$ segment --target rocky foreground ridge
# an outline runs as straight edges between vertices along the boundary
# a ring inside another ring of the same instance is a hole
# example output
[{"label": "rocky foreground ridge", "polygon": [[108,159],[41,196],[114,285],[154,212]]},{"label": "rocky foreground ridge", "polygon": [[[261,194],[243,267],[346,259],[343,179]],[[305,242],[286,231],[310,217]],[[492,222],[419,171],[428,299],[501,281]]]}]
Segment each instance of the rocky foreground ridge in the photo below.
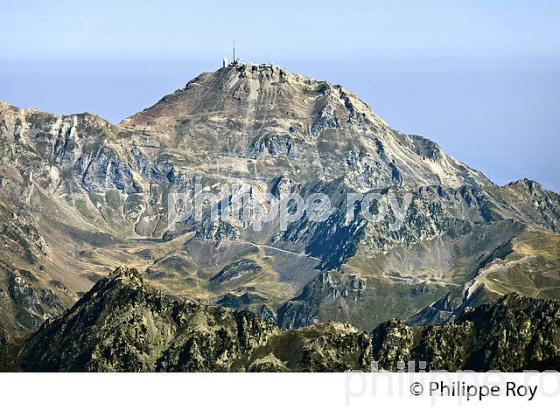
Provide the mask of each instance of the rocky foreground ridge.
[{"label": "rocky foreground ridge", "polygon": [[58,318],[47,322],[34,334],[25,340],[14,340],[4,332],[0,332],[0,364],[3,370],[46,371],[320,371],[371,370],[373,360],[380,369],[397,370],[399,361],[426,361],[426,369],[455,371],[465,369],[484,371],[494,369],[505,371],[560,369],[560,302],[539,300],[512,294],[498,300],[466,311],[452,325],[412,327],[396,320],[383,323],[370,333],[361,331],[351,325],[333,322],[317,324],[298,329],[285,330],[251,312],[187,302],[164,294],[147,285],[138,270],[121,267],[100,281],[71,308]]}]

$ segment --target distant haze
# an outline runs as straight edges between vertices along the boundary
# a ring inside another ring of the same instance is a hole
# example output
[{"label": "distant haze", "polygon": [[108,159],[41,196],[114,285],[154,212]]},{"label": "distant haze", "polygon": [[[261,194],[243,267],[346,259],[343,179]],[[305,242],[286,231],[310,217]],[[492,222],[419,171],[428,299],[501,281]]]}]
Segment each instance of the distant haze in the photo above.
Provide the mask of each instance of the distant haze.
[{"label": "distant haze", "polygon": [[154,2],[100,1],[88,5],[65,1],[49,2],[27,1],[20,4],[2,4],[2,24],[0,28],[0,99],[21,107],[33,107],[54,113],[94,112],[115,123],[155,102],[164,95],[173,91],[201,72],[215,70],[220,66],[222,56],[230,57],[232,36],[236,37],[241,60],[259,62],[272,61],[294,72],[344,85],[369,104],[376,113],[399,131],[423,135],[441,144],[448,153],[485,172],[499,184],[524,177],[538,180],[546,187],[560,192],[560,114],[560,26],[560,3],[553,1],[481,1],[420,1],[274,2],[267,6],[257,2],[213,2],[208,5],[175,1]]}]

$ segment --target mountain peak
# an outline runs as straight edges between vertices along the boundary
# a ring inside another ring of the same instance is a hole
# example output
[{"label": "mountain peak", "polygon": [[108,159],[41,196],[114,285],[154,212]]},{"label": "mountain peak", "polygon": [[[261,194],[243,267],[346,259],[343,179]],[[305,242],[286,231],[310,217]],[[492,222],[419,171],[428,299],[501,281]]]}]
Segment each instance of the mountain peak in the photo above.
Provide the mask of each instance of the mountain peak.
[{"label": "mountain peak", "polygon": [[523,189],[531,193],[536,190],[537,191],[542,191],[543,189],[542,185],[538,182],[527,178],[524,178],[510,182],[507,186],[519,188]]},{"label": "mountain peak", "polygon": [[[277,66],[240,63],[202,74],[149,108],[113,127],[88,115],[63,116],[9,108],[0,110],[0,191],[0,218],[6,232],[0,255],[9,273],[0,278],[0,297],[7,302],[0,311],[0,320],[10,333],[34,331],[47,316],[57,316],[79,292],[87,291],[95,282],[94,290],[111,298],[128,300],[150,283],[185,299],[242,306],[288,326],[303,326],[325,317],[347,321],[367,329],[391,317],[405,319],[453,291],[453,300],[465,301],[463,291],[480,287],[502,294],[507,289],[555,297],[557,278],[549,275],[557,265],[557,251],[542,252],[534,243],[528,252],[529,227],[537,243],[557,243],[543,228],[560,232],[560,199],[551,193],[492,184],[485,176],[447,155],[437,144],[425,138],[399,133],[377,117],[365,103],[343,87],[295,74]],[[214,218],[211,210],[197,218],[191,214],[170,230],[171,217],[175,212],[169,193],[183,193],[188,199],[198,194],[199,184],[212,195],[212,211],[245,189],[256,208],[269,209],[271,204],[259,194],[294,193],[307,200],[314,194],[325,194],[331,202],[331,213],[325,221],[314,221],[307,212],[283,228],[277,218],[258,231],[250,218]],[[514,263],[497,263],[509,251],[523,263],[534,263],[524,255],[543,255],[536,266],[526,265],[536,277],[523,291],[510,276]],[[391,205],[384,218],[374,221],[361,211],[375,206],[364,199],[368,193],[380,195],[379,201]],[[146,274],[146,284],[138,272],[122,268],[103,281],[97,272],[107,272],[124,260]],[[38,279],[11,286],[24,266]],[[403,299],[389,305],[374,290],[380,288]],[[348,199],[362,196],[351,215]],[[221,271],[229,272],[225,281],[210,280]]]},{"label": "mountain peak", "polygon": [[237,158],[239,168],[251,172],[250,178],[264,178],[268,180],[282,173],[296,180],[317,179],[329,180],[345,176],[347,184],[360,190],[396,186],[442,185],[455,187],[488,183],[485,177],[443,153],[435,144],[396,132],[373,112],[369,106],[344,87],[290,72],[276,65],[239,63],[223,67],[214,72],[203,73],[187,83],[184,87],[164,97],[154,105],[122,121],[119,126],[127,139],[182,151],[194,162],[219,163],[229,176],[232,172],[228,166],[222,166],[224,156]]},{"label": "mountain peak", "polygon": [[[311,118],[328,105],[331,111],[340,111],[340,119],[350,119],[359,115],[373,123],[385,126],[388,125],[375,115],[367,105],[344,87],[294,73],[273,64],[257,64],[240,62],[223,67],[213,72],[204,72],[188,82],[184,87],[164,97],[154,105],[123,121],[123,125],[140,124],[147,124],[149,119],[155,121],[160,117],[169,118],[170,114],[175,118],[206,112],[215,113],[223,110],[224,114],[244,114],[243,105],[279,117],[278,115]],[[345,121],[339,121],[342,126]]]}]

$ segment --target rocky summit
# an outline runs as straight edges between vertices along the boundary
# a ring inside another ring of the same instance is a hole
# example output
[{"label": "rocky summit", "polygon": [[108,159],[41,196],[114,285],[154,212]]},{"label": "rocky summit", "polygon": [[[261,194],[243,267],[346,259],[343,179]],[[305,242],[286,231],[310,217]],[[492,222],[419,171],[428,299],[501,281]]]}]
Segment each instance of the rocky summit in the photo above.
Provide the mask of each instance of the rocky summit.
[{"label": "rocky summit", "polygon": [[[499,187],[479,172],[446,154],[437,144],[421,136],[402,134],[389,126],[352,92],[341,86],[295,74],[275,65],[236,62],[213,72],[203,73],[150,107],[114,125],[93,114],[56,115],[0,103],[0,324],[10,338],[32,338],[37,369],[202,369],[269,368],[284,363],[278,355],[250,356],[257,350],[285,337],[306,349],[313,335],[332,335],[334,344],[359,343],[360,335],[393,318],[405,329],[456,322],[467,311],[511,293],[547,300],[560,299],[560,197],[534,181],[522,180]],[[330,199],[328,217],[318,220],[309,209],[289,208],[299,218],[271,218],[257,227],[252,218],[278,201],[294,195],[307,199],[321,193]],[[125,316],[132,326],[115,328],[98,321],[99,298],[108,302],[135,300]],[[230,207],[243,196],[257,204],[246,218],[213,218],[213,211]],[[106,276],[123,264],[135,269],[163,296],[149,293],[130,270],[127,279],[138,287],[122,286],[123,275]],[[183,201],[204,197],[205,208],[170,221]],[[60,314],[74,326],[83,326],[79,341],[61,330]],[[347,360],[334,356],[327,369],[349,360],[358,366],[364,353],[358,346]],[[304,356],[285,365],[290,369],[309,368],[314,359]],[[208,342],[202,335],[219,328],[223,335]],[[425,337],[414,330],[413,346]],[[130,344],[124,341],[135,335],[145,337]],[[98,334],[89,333],[94,319]],[[320,325],[334,320],[345,325]],[[40,346],[53,346],[53,352],[43,351]],[[278,328],[305,330],[285,333]],[[30,360],[21,365],[32,368]]]},{"label": "rocky summit", "polygon": [[397,321],[390,321],[380,325],[370,333],[361,331],[349,324],[328,322],[290,330],[284,330],[252,313],[182,301],[163,294],[146,284],[138,270],[121,267],[99,282],[70,309],[58,318],[44,323],[38,331],[24,341],[16,342],[3,337],[0,346],[4,369],[32,371],[293,371],[399,370],[402,362],[425,363],[426,370],[501,370],[506,371],[560,369],[560,302],[539,300],[512,294],[493,303],[467,310],[452,324],[423,327],[412,327]]},{"label": "rocky summit", "polygon": [[322,370],[341,371],[350,368],[366,368],[370,362],[371,344],[367,335],[346,324],[321,324],[295,331],[284,331],[253,313],[186,302],[167,296],[145,284],[140,273],[136,269],[119,268],[106,278],[101,280],[69,310],[58,319],[46,323],[24,343],[19,355],[20,369],[30,371],[280,371],[296,370],[318,371]]}]

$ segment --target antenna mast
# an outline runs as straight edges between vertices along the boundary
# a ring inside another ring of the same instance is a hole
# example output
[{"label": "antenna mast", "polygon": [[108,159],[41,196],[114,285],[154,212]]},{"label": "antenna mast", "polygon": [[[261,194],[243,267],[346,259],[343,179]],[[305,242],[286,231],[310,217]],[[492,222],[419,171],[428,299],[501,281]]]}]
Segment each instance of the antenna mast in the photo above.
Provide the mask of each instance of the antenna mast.
[{"label": "antenna mast", "polygon": [[237,62],[236,61],[235,44],[235,39],[233,39],[233,63]]}]

